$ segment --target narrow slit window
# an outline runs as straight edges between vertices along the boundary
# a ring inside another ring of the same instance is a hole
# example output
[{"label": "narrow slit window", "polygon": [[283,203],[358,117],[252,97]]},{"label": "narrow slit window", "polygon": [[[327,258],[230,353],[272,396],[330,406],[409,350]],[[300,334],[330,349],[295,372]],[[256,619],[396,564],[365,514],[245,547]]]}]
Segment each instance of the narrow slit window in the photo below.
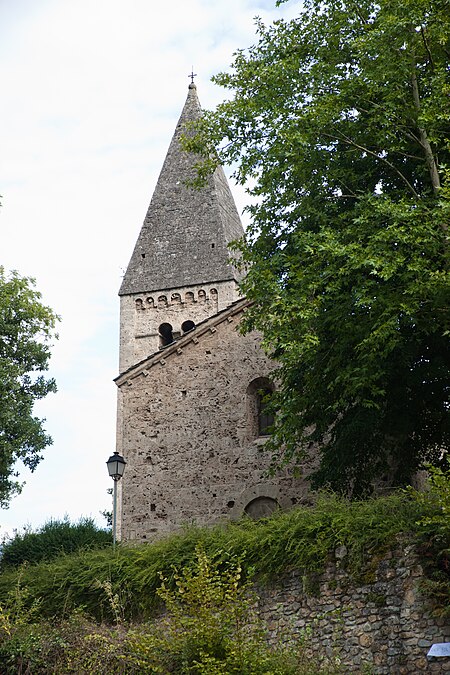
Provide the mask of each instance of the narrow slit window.
[{"label": "narrow slit window", "polygon": [[274,393],[274,386],[270,379],[266,377],[257,377],[249,383],[246,391],[247,397],[247,421],[249,438],[255,439],[259,437],[269,436],[272,431],[272,427],[274,423],[274,415],[271,409],[271,400]]}]

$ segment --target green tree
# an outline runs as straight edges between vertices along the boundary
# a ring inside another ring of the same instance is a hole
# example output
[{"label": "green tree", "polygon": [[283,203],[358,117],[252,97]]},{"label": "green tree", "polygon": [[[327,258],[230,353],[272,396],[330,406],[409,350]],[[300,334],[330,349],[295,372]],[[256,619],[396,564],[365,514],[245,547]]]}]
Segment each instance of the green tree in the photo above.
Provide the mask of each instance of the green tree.
[{"label": "green tree", "polygon": [[214,77],[215,82],[233,92],[231,98],[203,117],[194,136],[186,139],[187,147],[203,155],[199,177],[217,162],[233,165],[236,181],[249,186],[251,223],[246,240],[238,246],[248,270],[242,289],[252,303],[244,327],[263,331],[265,350],[278,361],[279,392],[273,400],[277,415],[269,448],[277,461],[304,461],[314,447],[320,447],[320,466],[313,472],[313,483],[363,495],[374,479],[389,472],[396,484],[404,484],[425,460],[437,464],[449,445],[448,247],[447,232],[450,210],[450,70],[450,17],[448,0],[304,0],[297,18],[266,27],[258,20],[256,45],[236,53],[230,71]]},{"label": "green tree", "polygon": [[99,528],[92,519],[83,517],[76,523],[71,523],[67,517],[62,520],[50,520],[35,531],[27,527],[21,532],[15,532],[13,536],[8,537],[3,541],[0,562],[0,570],[6,567],[18,567],[26,563],[35,563],[51,560],[63,554],[68,554],[80,550],[97,549],[109,546],[112,542],[112,537],[109,531]]},{"label": "green tree", "polygon": [[51,378],[46,379],[42,373],[47,370],[50,356],[50,340],[55,337],[54,330],[57,318],[50,308],[43,305],[40,301],[41,295],[34,288],[34,279],[22,278],[15,272],[8,274],[0,265],[0,471],[0,505],[5,507],[14,493],[20,492],[21,485],[17,480],[16,461],[20,460],[33,471],[42,458],[42,452],[52,441],[43,428],[43,421],[33,415],[33,406],[35,401],[44,397],[50,392],[56,391],[55,381]]}]

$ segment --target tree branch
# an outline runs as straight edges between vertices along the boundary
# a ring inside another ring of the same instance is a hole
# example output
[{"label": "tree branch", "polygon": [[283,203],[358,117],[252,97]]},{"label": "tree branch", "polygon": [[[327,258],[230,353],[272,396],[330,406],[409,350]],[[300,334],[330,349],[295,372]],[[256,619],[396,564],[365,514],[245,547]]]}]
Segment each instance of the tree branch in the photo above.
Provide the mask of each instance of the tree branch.
[{"label": "tree branch", "polygon": [[424,150],[425,158],[430,176],[433,192],[436,196],[439,192],[441,187],[438,169],[434,155],[425,128],[421,127],[418,120],[421,108],[419,88],[418,83],[416,69],[416,61],[413,55],[412,62],[413,67],[411,77],[414,106],[417,114],[417,121],[420,138],[420,143]]},{"label": "tree branch", "polygon": [[434,70],[434,63],[431,52],[430,51],[423,26],[421,26],[421,34],[424,45],[428,55],[432,70]]},{"label": "tree branch", "polygon": [[[369,103],[371,107],[376,108],[383,112],[386,117],[387,121],[393,121],[397,126],[399,130],[404,136],[410,140],[416,143],[420,143],[420,139],[403,123],[399,117],[392,112],[392,110],[387,111],[385,107],[381,104],[377,102],[370,99],[366,99],[360,97],[359,100]],[[369,114],[372,112],[370,109],[364,108],[360,105],[355,106],[357,110]]]},{"label": "tree branch", "polygon": [[[388,160],[384,157],[381,157],[380,155],[366,147],[360,145],[344,134],[338,131],[335,138],[337,138],[345,143],[362,151],[370,155],[383,162],[393,170],[402,180],[406,184],[408,188],[416,198],[416,199],[420,199],[420,195],[416,191],[412,185],[400,170]],[[328,134],[324,135],[333,138],[333,136]]]}]

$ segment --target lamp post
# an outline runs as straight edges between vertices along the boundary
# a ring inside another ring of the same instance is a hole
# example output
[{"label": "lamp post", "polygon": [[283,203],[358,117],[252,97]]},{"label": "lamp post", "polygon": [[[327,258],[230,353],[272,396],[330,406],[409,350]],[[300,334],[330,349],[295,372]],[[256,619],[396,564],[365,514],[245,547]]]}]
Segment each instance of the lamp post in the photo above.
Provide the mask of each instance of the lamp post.
[{"label": "lamp post", "polygon": [[116,546],[116,529],[117,507],[117,483],[123,475],[126,462],[122,456],[116,450],[113,455],[106,461],[109,475],[114,480],[113,495],[113,550]]}]

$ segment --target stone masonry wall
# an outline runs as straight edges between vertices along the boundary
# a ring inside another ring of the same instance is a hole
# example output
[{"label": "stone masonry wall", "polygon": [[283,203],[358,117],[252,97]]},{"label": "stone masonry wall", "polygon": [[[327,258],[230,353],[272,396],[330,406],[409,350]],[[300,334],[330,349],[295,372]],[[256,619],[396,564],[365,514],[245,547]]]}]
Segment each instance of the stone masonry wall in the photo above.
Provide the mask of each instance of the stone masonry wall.
[{"label": "stone masonry wall", "polygon": [[182,287],[150,293],[121,296],[120,354],[119,363],[121,373],[158,350],[161,344],[159,326],[164,323],[168,323],[172,326],[175,340],[183,334],[183,322],[192,321],[195,325],[226,308],[240,298],[237,283],[233,280],[193,286]]},{"label": "stone masonry wall", "polygon": [[318,578],[313,580],[295,571],[285,576],[276,584],[258,588],[260,614],[268,624],[272,641],[286,639],[289,635],[297,636],[310,627],[313,633],[308,644],[318,657],[340,655],[344,673],[369,673],[375,675],[411,675],[419,673],[450,673],[450,658],[441,658],[428,661],[426,656],[431,644],[450,641],[450,628],[443,619],[434,617],[418,587],[423,572],[413,547],[408,546],[387,555],[376,567],[366,570],[365,583],[359,587],[345,570],[345,546],[337,550],[335,562]]},{"label": "stone masonry wall", "polygon": [[260,338],[257,334],[240,335],[236,330],[241,314],[234,306],[209,320],[119,379],[119,408],[118,445],[127,462],[122,488],[121,536],[124,540],[135,539],[148,540],[177,529],[186,523],[211,524],[227,518],[239,517],[250,502],[262,509],[268,508],[275,503],[284,508],[303,501],[308,494],[304,482],[291,476],[287,469],[269,480],[265,475],[271,458],[263,451],[264,437],[259,437],[255,426],[253,398],[257,389],[249,387],[252,382],[269,380],[273,365],[260,348]]}]

